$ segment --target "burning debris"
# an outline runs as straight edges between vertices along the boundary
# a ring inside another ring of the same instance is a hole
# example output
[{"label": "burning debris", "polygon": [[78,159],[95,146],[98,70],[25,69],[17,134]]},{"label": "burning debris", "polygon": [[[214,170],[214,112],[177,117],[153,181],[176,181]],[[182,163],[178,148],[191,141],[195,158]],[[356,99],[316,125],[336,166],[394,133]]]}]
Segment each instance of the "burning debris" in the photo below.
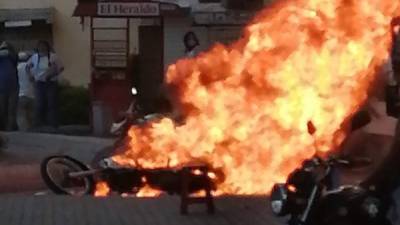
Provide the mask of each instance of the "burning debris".
[{"label": "burning debris", "polygon": [[[219,194],[265,194],[274,183],[285,181],[288,174],[305,159],[315,154],[314,144],[321,151],[328,151],[338,146],[345,138],[348,119],[360,108],[367,98],[368,89],[375,80],[376,68],[386,60],[391,40],[390,21],[399,8],[400,2],[389,0],[366,0],[362,1],[348,0],[291,0],[278,2],[260,12],[250,24],[245,28],[243,38],[229,46],[217,45],[193,59],[183,59],[170,66],[166,77],[168,85],[173,88],[179,103],[179,109],[186,119],[183,124],[176,124],[172,119],[166,118],[142,128],[132,127],[123,153],[115,156],[114,161],[125,166],[150,169],[164,167],[168,165],[173,167],[193,162],[203,162],[222,170],[226,177],[217,189]],[[312,120],[316,130],[312,137],[307,133],[307,122]]]},{"label": "burning debris", "polygon": [[171,195],[181,195],[181,214],[187,214],[189,205],[194,204],[206,204],[209,213],[212,214],[215,210],[211,191],[216,189],[216,187],[213,181],[207,166],[199,165],[193,165],[191,166],[186,166],[182,168],[174,170],[169,168],[157,169],[126,169],[122,168],[118,169],[113,169],[109,168],[101,172],[101,181],[97,183],[94,195],[98,197],[106,196],[112,192],[116,192],[125,195],[133,194],[134,196],[141,197],[155,197],[165,192]]},{"label": "burning debris", "polygon": [[189,205],[194,204],[206,204],[209,214],[214,213],[214,207],[212,191],[216,189],[215,177],[215,173],[209,169],[207,165],[201,164],[193,165],[189,165],[179,168],[156,168],[152,169],[136,168],[125,168],[108,164],[109,159],[102,160],[98,168],[90,168],[81,162],[69,156],[49,156],[42,161],[41,166],[41,174],[44,181],[51,190],[57,194],[64,194],[76,196],[81,196],[89,194],[99,197],[115,193],[125,196],[133,195],[139,197],[153,197],[157,196],[163,192],[173,195],[180,195],[181,199],[181,214],[187,214]]}]

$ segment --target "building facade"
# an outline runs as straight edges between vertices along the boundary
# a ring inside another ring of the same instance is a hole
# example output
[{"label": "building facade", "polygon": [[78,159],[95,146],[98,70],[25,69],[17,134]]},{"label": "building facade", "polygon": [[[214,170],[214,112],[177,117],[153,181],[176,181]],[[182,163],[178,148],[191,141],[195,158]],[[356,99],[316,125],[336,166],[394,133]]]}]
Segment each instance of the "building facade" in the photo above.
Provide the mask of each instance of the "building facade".
[{"label": "building facade", "polygon": [[130,90],[132,86],[138,86],[139,93],[143,95],[147,102],[151,102],[157,93],[168,66],[185,56],[185,50],[183,38],[188,31],[193,31],[197,36],[200,42],[199,51],[207,50],[217,42],[228,43],[239,38],[244,25],[263,5],[263,0],[111,0],[3,0],[0,4],[0,41],[5,40],[11,42],[21,51],[34,50],[37,40],[48,40],[65,65],[65,70],[61,77],[72,85],[88,87],[91,95],[92,113],[92,125],[107,124],[101,127],[108,127],[110,121],[117,116],[118,112],[126,108],[130,100]]},{"label": "building facade", "polygon": [[60,55],[66,67],[63,78],[67,80],[74,85],[87,85],[90,80],[90,55],[89,30],[82,30],[79,18],[73,18],[72,14],[76,5],[76,1],[52,0],[3,0],[0,4],[0,40],[7,40],[14,44],[18,50],[34,50],[37,40],[46,40],[52,43],[55,51]]},{"label": "building facade", "polygon": [[[72,84],[88,86],[90,84],[93,67],[91,63],[91,37],[90,20],[85,16],[83,20],[78,17],[72,17],[79,1],[53,0],[3,0],[0,4],[0,40],[6,40],[12,42],[20,50],[31,50],[35,47],[37,40],[47,40],[52,43],[55,50],[63,61],[66,69],[62,77]],[[236,7],[243,7],[242,3],[247,1],[203,0],[167,0],[183,8],[190,8],[194,6],[196,14],[188,14],[177,17],[165,17],[163,32],[163,67],[164,71],[171,63],[184,56],[184,48],[182,39],[185,32],[192,30],[199,36],[202,51],[209,48],[215,41],[228,42],[239,37],[242,25],[232,26],[229,22],[218,24],[208,18],[213,15],[209,13],[222,13],[226,11],[223,6]],[[129,53],[139,55],[139,27],[153,22],[139,18],[130,18],[129,23]],[[201,22],[196,24],[196,19]],[[253,0],[248,2],[258,2]]]}]

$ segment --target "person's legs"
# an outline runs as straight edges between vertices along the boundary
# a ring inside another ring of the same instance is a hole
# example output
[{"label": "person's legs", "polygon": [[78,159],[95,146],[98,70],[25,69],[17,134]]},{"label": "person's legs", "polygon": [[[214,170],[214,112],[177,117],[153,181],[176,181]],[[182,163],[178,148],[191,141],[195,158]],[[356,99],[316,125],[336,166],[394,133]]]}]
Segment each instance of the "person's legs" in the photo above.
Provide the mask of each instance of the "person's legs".
[{"label": "person's legs", "polygon": [[18,113],[17,118],[18,126],[20,131],[27,131],[29,128],[28,116],[29,98],[25,96],[21,96],[19,99],[18,106]]},{"label": "person's legs", "polygon": [[35,97],[36,101],[35,108],[35,126],[41,126],[44,124],[45,120],[44,120],[46,113],[46,83],[42,82],[36,82],[35,85]]},{"label": "person's legs", "polygon": [[32,128],[34,124],[34,119],[35,103],[34,99],[30,97],[27,97],[26,110],[26,117],[27,131],[30,131]]},{"label": "person's legs", "polygon": [[7,99],[6,94],[0,93],[0,130],[4,130],[6,129],[7,113]]},{"label": "person's legs", "polygon": [[17,122],[17,114],[18,100],[18,96],[19,90],[17,89],[10,91],[10,93],[8,97],[8,112],[7,130],[10,131],[14,131],[18,129]]},{"label": "person's legs", "polygon": [[58,110],[57,101],[58,95],[57,97],[58,91],[58,86],[56,82],[48,82],[47,85],[47,112],[48,124],[54,128],[58,128],[57,112]]}]

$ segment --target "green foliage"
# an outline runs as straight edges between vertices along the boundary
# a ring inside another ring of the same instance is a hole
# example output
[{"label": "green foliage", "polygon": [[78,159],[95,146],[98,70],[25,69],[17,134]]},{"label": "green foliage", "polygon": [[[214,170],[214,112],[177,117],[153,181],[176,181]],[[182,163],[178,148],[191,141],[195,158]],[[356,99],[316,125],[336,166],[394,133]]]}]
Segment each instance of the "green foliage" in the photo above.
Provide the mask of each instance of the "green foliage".
[{"label": "green foliage", "polygon": [[66,84],[62,84],[59,88],[59,119],[60,125],[86,125],[90,123],[89,114],[90,116],[90,96],[89,91],[86,87],[81,87],[71,86]]}]

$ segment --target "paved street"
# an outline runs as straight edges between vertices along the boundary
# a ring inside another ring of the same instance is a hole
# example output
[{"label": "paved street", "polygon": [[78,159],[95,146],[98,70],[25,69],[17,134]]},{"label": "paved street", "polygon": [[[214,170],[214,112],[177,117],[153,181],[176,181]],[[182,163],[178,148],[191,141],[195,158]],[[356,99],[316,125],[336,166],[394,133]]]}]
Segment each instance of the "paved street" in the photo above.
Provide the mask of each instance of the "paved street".
[{"label": "paved street", "polygon": [[180,216],[179,211],[180,199],[175,196],[166,196],[161,198],[151,199],[125,198],[116,197],[104,198],[94,198],[90,197],[76,198],[65,196],[58,196],[51,194],[40,196],[33,196],[35,192],[47,190],[41,179],[39,171],[39,162],[46,156],[56,154],[67,154],[86,162],[90,160],[97,151],[112,143],[112,140],[95,138],[23,133],[8,133],[9,145],[7,149],[0,154],[0,193],[4,193],[0,197],[0,224],[11,225],[121,225],[128,224],[153,225],[198,224],[223,225],[227,224],[242,225],[254,225],[261,224],[272,225],[279,224],[269,211],[267,197],[223,197],[215,200],[217,210],[216,214],[211,216],[206,213],[205,206],[199,205],[191,206],[189,216]]},{"label": "paved street", "polygon": [[181,216],[179,213],[179,197],[169,197],[169,196],[156,199],[118,198],[120,197],[102,198],[75,198],[59,196],[18,196],[8,195],[0,197],[0,218],[1,224],[14,225],[129,225],[199,225],[280,225],[270,213],[268,206],[266,197],[229,197],[217,198],[216,203],[217,211],[215,215],[208,215],[202,206],[193,206],[191,213],[187,216]]},{"label": "paved street", "polygon": [[[40,196],[33,196],[37,192],[47,191],[41,179],[39,171],[39,162],[48,155],[61,154],[71,155],[85,162],[89,162],[96,152],[111,144],[113,140],[107,139],[40,134],[16,133],[8,133],[9,148],[0,154],[0,193],[4,193],[0,197],[0,224],[11,225],[117,225],[131,225],[135,224],[146,225],[190,225],[223,225],[227,224],[240,225],[280,225],[279,221],[271,215],[267,197],[222,197],[215,200],[217,214],[209,216],[206,212],[204,206],[192,206],[190,216],[180,216],[179,211],[179,198],[175,196],[166,196],[159,198],[147,199],[114,197],[104,198],[97,198],[87,197],[79,198],[49,194]],[[370,146],[371,150],[376,152],[375,157],[376,161],[380,161],[381,155],[387,150],[376,151],[376,145],[381,147],[390,143],[390,139],[370,136],[368,140],[374,140],[374,145]],[[360,174],[365,174],[365,170],[357,170],[345,174],[345,183],[355,182],[360,178]]]},{"label": "paved street", "polygon": [[0,193],[33,193],[37,191],[42,191],[47,188],[42,181],[40,174],[40,162],[46,157],[50,155],[69,155],[87,163],[92,159],[96,152],[107,146],[112,144],[112,140],[92,137],[79,137],[60,135],[55,135],[31,133],[22,133],[16,132],[3,134],[8,138],[8,148],[0,152]]}]

